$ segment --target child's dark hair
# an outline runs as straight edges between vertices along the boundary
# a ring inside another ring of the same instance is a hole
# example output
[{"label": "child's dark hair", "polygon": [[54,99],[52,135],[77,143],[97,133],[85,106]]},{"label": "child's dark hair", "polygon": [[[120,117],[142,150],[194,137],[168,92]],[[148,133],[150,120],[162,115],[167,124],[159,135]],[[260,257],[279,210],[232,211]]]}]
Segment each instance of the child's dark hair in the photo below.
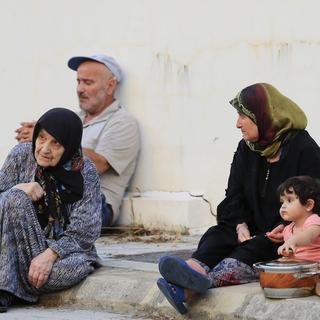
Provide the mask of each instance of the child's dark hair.
[{"label": "child's dark hair", "polygon": [[291,194],[295,193],[298,197],[301,204],[304,205],[306,204],[308,199],[314,200],[314,207],[312,211],[320,216],[320,180],[316,179],[309,176],[296,176],[289,178],[285,181],[278,187],[278,191],[281,197],[285,194]]}]

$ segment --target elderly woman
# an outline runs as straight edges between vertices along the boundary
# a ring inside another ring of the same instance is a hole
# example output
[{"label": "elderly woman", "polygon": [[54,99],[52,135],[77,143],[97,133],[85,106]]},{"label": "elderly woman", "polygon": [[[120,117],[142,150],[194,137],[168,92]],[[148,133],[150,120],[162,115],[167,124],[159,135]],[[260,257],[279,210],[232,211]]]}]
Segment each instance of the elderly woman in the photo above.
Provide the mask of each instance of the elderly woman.
[{"label": "elderly woman", "polygon": [[[197,249],[189,260],[185,261],[175,257],[161,257],[159,264],[159,269],[164,279],[158,279],[158,286],[171,304],[181,313],[186,313],[187,309],[184,302],[192,298],[195,293],[203,293],[210,288],[256,281],[257,275],[252,266],[257,261],[269,260],[277,258],[277,250],[278,244],[272,241],[276,239],[283,226],[279,211],[280,205],[277,193],[277,186],[291,176],[304,175],[320,178],[320,148],[305,130],[307,120],[305,115],[298,105],[283,95],[271,85],[263,83],[258,83],[243,89],[230,103],[238,112],[237,128],[241,130],[243,138],[239,144],[232,163],[225,199],[217,207],[217,219],[218,225],[208,229],[201,239]],[[271,230],[274,232],[267,234],[271,238],[266,237],[266,232]]]},{"label": "elderly woman", "polygon": [[80,118],[72,111],[62,108],[54,108],[45,113],[36,123],[32,142],[15,146],[8,156],[0,172],[0,302],[0,312],[6,312],[16,297],[26,301],[33,302],[37,301],[40,294],[64,289],[75,285],[90,274],[97,265],[97,255],[94,244],[100,233],[101,223],[101,196],[99,180],[95,167],[88,159],[83,159],[81,147],[82,125]]}]

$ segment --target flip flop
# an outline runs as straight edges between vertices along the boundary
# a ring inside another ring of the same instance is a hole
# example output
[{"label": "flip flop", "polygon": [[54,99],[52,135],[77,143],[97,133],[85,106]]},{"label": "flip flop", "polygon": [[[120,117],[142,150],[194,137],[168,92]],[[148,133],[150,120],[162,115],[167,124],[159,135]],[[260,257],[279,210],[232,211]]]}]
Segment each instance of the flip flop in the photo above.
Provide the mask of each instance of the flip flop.
[{"label": "flip flop", "polygon": [[187,309],[184,305],[184,289],[173,284],[169,283],[164,279],[163,278],[159,278],[157,282],[158,287],[163,294],[171,305],[181,314],[185,314],[188,310]]},{"label": "flip flop", "polygon": [[159,270],[162,276],[169,282],[177,285],[183,288],[187,288],[199,293],[203,294],[211,287],[211,283],[208,277],[196,271],[189,266],[184,260],[177,257],[171,256],[164,256],[160,258],[159,265]]}]

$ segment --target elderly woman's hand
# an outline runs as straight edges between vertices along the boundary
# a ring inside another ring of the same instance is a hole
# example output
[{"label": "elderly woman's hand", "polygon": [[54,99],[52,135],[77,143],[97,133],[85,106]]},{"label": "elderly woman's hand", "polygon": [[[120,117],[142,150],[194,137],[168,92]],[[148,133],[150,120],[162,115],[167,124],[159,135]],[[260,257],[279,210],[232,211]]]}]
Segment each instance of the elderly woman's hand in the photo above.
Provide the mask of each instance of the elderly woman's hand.
[{"label": "elderly woman's hand", "polygon": [[33,202],[38,201],[44,195],[44,191],[38,182],[31,182],[29,183],[22,183],[15,186],[14,187],[14,188],[19,189],[25,192]]},{"label": "elderly woman's hand", "polygon": [[241,243],[247,240],[251,239],[250,232],[246,223],[241,223],[236,226],[236,231],[238,236],[238,240],[240,244]]},{"label": "elderly woman's hand", "polygon": [[58,257],[57,253],[52,250],[52,249],[49,248],[34,258],[32,259],[29,270],[28,277],[30,284],[37,288],[38,289],[42,287],[48,280],[50,274],[54,263]]}]

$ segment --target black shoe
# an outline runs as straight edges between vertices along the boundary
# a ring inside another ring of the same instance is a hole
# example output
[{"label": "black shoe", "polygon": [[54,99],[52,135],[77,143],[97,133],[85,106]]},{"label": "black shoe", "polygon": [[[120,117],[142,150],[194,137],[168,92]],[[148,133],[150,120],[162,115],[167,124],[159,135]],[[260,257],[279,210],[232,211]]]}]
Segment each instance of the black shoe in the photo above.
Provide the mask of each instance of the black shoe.
[{"label": "black shoe", "polygon": [[7,312],[8,308],[12,305],[13,299],[13,295],[11,293],[1,290],[0,291],[0,313],[2,313]]}]

